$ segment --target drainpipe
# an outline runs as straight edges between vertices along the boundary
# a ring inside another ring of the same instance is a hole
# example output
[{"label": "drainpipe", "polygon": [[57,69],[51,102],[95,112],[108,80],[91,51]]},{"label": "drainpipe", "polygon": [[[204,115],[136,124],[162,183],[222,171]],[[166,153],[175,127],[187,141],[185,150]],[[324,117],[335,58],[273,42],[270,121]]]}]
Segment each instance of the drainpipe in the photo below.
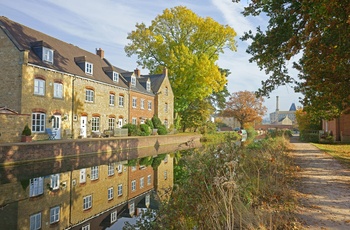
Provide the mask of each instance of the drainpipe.
[{"label": "drainpipe", "polygon": [[74,93],[74,83],[76,79],[76,75],[73,76],[72,85],[72,98],[71,113],[71,130],[72,140],[74,136],[73,120],[74,112],[74,98],[75,100]]}]

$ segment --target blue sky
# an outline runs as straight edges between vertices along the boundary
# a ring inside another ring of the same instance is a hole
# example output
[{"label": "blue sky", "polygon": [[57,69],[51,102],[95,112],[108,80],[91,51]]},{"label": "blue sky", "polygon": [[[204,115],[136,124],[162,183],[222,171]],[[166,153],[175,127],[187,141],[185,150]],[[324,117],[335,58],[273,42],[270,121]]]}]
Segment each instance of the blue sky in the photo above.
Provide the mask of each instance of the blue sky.
[{"label": "blue sky", "polygon": [[[128,33],[135,29],[136,23],[144,23],[149,26],[151,21],[165,9],[181,5],[187,7],[201,17],[210,17],[221,24],[231,26],[237,33],[237,52],[226,50],[225,54],[221,55],[218,64],[221,68],[230,69],[231,74],[228,78],[228,88],[230,93],[244,90],[255,91],[261,86],[261,81],[267,78],[264,72],[259,70],[255,63],[249,63],[250,55],[245,52],[248,42],[243,42],[239,39],[245,31],[251,30],[255,31],[256,26],[266,27],[268,21],[263,17],[244,17],[241,13],[248,0],[242,0],[242,3],[234,3],[230,0],[154,0],[150,1],[144,0],[38,0],[0,0],[0,15],[27,26],[94,53],[96,48],[102,48],[105,52],[105,57],[116,66],[131,71],[137,68],[141,69],[141,73],[147,74],[149,70],[144,70],[136,64],[136,57],[127,57],[124,51],[124,46],[129,42],[126,37]],[[276,96],[279,96],[279,110],[288,110],[292,102],[300,107],[299,98],[303,95],[294,93],[292,88],[284,86],[272,92],[269,99],[265,98],[265,105],[268,109],[268,114],[276,110]]]}]

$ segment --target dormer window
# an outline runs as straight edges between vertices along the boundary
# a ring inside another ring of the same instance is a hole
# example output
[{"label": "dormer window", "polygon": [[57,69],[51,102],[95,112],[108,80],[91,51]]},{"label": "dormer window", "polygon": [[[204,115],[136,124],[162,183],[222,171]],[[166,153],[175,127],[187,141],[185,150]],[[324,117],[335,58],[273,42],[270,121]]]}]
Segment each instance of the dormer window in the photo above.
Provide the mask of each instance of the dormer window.
[{"label": "dormer window", "polygon": [[51,49],[49,49],[45,47],[43,47],[42,52],[43,52],[42,54],[42,58],[44,62],[47,62],[53,64],[53,50]]},{"label": "dormer window", "polygon": [[149,81],[147,81],[146,88],[147,91],[151,91],[151,82]]},{"label": "dormer window", "polygon": [[135,76],[131,76],[131,84],[132,86],[136,86],[136,77]]},{"label": "dormer window", "polygon": [[85,62],[85,73],[88,74],[92,75],[93,73],[93,64],[88,62]]},{"label": "dormer window", "polygon": [[115,72],[113,72],[113,80],[114,82],[118,82],[119,80],[119,73]]}]

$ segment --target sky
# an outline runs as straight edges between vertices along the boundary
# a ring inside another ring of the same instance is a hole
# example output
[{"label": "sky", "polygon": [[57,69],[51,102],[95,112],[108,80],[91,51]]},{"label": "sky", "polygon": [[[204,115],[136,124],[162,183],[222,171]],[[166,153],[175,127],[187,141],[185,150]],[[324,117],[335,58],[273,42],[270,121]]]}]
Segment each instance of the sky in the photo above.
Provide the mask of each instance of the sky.
[{"label": "sky", "polygon": [[[99,47],[105,51],[105,57],[114,65],[125,70],[132,71],[137,68],[141,69],[141,74],[148,74],[148,70],[137,65],[135,56],[127,57],[123,47],[130,42],[127,38],[128,33],[134,30],[137,23],[145,23],[148,27],[156,16],[162,14],[164,9],[179,6],[185,6],[201,17],[211,17],[220,24],[231,26],[236,32],[237,51],[233,52],[227,49],[224,54],[221,54],[217,64],[222,68],[229,69],[231,73],[228,77],[228,89],[230,93],[247,90],[256,91],[261,85],[261,81],[268,78],[264,71],[260,71],[256,64],[248,62],[251,55],[245,53],[250,41],[241,41],[240,37],[249,30],[256,31],[256,27],[266,28],[268,20],[266,17],[244,17],[241,13],[249,0],[241,0],[241,3],[234,3],[230,0],[126,0],[18,0],[0,0],[0,15],[71,44],[75,45],[94,54]],[[301,106],[299,99],[303,95],[296,93],[290,86],[281,86],[270,94],[270,98],[265,98],[264,105],[268,108],[267,115],[276,110],[276,96],[279,96],[279,111],[289,110],[293,102],[297,107]],[[295,77],[297,72],[291,70]]]}]

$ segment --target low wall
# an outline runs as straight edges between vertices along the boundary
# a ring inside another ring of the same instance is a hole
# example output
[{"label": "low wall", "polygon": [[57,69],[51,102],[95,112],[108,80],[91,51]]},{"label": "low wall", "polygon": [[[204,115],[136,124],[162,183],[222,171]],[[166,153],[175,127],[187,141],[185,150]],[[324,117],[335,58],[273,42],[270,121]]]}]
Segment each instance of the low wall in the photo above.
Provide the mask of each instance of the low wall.
[{"label": "low wall", "polygon": [[73,158],[97,155],[99,160],[104,160],[117,161],[128,160],[142,157],[149,156],[197,147],[201,146],[200,141],[201,135],[164,135],[141,137],[130,137],[118,138],[114,137],[108,138],[97,138],[81,139],[63,140],[41,141],[26,143],[16,143],[0,144],[0,166],[26,163],[31,162],[59,160],[65,158]]}]

